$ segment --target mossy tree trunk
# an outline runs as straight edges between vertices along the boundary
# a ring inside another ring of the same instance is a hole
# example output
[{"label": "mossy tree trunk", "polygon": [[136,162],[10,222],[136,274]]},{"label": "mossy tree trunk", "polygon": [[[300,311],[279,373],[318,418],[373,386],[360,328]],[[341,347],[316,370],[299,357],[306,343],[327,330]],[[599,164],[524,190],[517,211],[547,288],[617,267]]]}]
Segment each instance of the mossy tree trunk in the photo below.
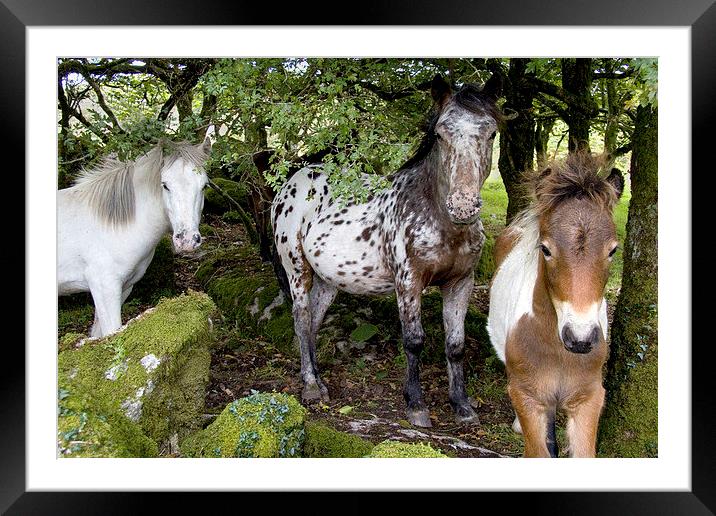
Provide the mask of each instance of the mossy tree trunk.
[{"label": "mossy tree trunk", "polygon": [[533,112],[533,103],[535,92],[527,74],[527,66],[529,59],[512,58],[507,75],[504,109],[511,109],[518,113],[518,117],[507,121],[504,128],[500,133],[500,153],[498,163],[499,170],[508,195],[508,204],[506,218],[506,224],[510,222],[514,216],[527,206],[528,200],[520,186],[524,172],[533,169],[535,142],[535,124]]},{"label": "mossy tree trunk", "polygon": [[556,122],[556,117],[549,117],[537,121],[535,129],[535,149],[538,168],[542,168],[547,163],[548,159],[547,151],[550,136]]},{"label": "mossy tree trunk", "polygon": [[599,453],[605,456],[648,457],[657,456],[657,416],[658,412],[657,399],[657,304],[658,296],[657,273],[657,194],[658,179],[657,154],[657,110],[652,107],[638,107],[632,141],[631,180],[632,194],[628,217],[621,291],[617,304],[611,331],[611,346],[606,378],[607,401],[600,428]]}]

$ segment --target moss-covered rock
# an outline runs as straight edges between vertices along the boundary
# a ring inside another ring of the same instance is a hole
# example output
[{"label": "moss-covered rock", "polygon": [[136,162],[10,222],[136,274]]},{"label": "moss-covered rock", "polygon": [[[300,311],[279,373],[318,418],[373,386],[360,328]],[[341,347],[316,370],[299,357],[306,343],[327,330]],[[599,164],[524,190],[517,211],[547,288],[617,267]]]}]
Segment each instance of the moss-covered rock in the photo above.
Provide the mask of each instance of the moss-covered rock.
[{"label": "moss-covered rock", "polygon": [[293,345],[294,338],[293,321],[291,309],[278,285],[273,269],[270,264],[262,263],[254,247],[250,246],[236,246],[214,252],[200,265],[195,275],[226,319],[232,322],[240,329],[244,337],[254,338],[269,342],[285,353],[296,354],[298,349]]},{"label": "moss-covered rock", "polygon": [[[227,179],[217,177],[212,180],[220,189],[240,205],[244,210],[248,210],[248,193],[247,189],[243,184]],[[230,201],[213,188],[207,188],[204,193],[205,202],[203,209],[204,213],[210,213],[220,215],[235,208]]]},{"label": "moss-covered rock", "polygon": [[364,457],[372,451],[374,446],[371,442],[352,434],[342,432],[317,422],[306,422],[305,427],[305,441],[303,451],[303,457],[324,458],[343,458]]},{"label": "moss-covered rock", "polygon": [[301,455],[305,435],[304,424],[306,410],[294,397],[281,393],[263,393],[255,392],[251,395],[234,401],[227,406],[212,424],[203,430],[191,435],[181,442],[181,452],[185,457],[297,457]]},{"label": "moss-covered rock", "polygon": [[[205,388],[208,382],[210,359],[208,348],[210,341],[210,317],[217,307],[206,294],[191,291],[187,294],[162,300],[157,306],[132,321],[120,332],[99,340],[86,342],[82,347],[61,352],[58,357],[58,371],[59,387],[65,395],[64,403],[76,412],[86,406],[90,412],[107,417],[120,414],[161,447],[175,436],[179,438],[200,427],[204,404]],[[60,427],[64,416],[60,413]],[[92,407],[100,407],[96,412]]]},{"label": "moss-covered rock", "polygon": [[134,286],[131,294],[128,300],[138,300],[144,303],[156,304],[163,297],[171,297],[177,294],[177,288],[175,272],[176,268],[173,246],[170,236],[165,236],[159,242],[156,248],[151,262],[144,275]]},{"label": "moss-covered rock", "polygon": [[68,382],[63,382],[58,393],[58,455],[62,457],[155,457],[159,454],[157,444],[145,434],[139,426],[109,404],[102,401],[81,385],[68,386]]},{"label": "moss-covered rock", "polygon": [[374,447],[372,452],[367,456],[373,458],[447,458],[447,456],[431,447],[430,445],[422,443],[407,443],[387,440],[380,443]]}]

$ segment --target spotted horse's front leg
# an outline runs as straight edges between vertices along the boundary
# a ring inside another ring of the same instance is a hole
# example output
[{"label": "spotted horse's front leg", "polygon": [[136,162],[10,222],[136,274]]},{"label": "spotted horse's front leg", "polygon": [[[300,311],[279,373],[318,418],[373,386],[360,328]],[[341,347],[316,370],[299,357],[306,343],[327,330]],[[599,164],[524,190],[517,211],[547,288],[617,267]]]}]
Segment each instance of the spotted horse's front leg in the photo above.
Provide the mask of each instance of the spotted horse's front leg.
[{"label": "spotted horse's front leg", "polygon": [[432,427],[428,408],[424,403],[422,390],[420,384],[419,367],[420,355],[424,346],[425,335],[421,322],[421,299],[422,287],[415,284],[398,284],[396,288],[399,312],[402,328],[403,344],[407,360],[407,369],[404,387],[404,397],[407,404],[407,410],[406,414],[409,422],[415,426],[424,427]]},{"label": "spotted horse's front leg", "polygon": [[443,320],[446,338],[445,343],[449,384],[449,399],[458,422],[479,424],[479,419],[472,406],[466,392],[463,369],[464,343],[465,338],[464,323],[470,298],[474,284],[472,272],[469,276],[442,286],[443,304]]}]

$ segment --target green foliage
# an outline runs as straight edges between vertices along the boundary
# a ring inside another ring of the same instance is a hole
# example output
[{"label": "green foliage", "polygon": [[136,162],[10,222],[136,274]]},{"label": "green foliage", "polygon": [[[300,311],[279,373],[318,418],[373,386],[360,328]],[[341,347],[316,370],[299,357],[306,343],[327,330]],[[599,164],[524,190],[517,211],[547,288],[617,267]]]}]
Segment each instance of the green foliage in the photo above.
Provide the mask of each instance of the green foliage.
[{"label": "green foliage", "polygon": [[362,342],[366,341],[379,332],[378,327],[372,324],[366,323],[361,324],[351,333],[350,338],[354,341],[358,342]]}]

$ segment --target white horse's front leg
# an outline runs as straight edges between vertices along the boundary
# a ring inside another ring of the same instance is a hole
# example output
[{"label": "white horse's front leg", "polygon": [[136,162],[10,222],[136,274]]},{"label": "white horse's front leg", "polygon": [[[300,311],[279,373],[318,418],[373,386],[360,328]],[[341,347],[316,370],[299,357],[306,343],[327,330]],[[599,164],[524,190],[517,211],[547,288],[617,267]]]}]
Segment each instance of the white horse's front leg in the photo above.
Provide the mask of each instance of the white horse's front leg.
[{"label": "white horse's front leg", "polygon": [[118,329],[121,325],[121,307],[123,299],[123,294],[120,281],[108,278],[103,278],[89,282],[90,291],[92,295],[95,307],[95,322],[92,327],[90,337],[102,337]]}]

